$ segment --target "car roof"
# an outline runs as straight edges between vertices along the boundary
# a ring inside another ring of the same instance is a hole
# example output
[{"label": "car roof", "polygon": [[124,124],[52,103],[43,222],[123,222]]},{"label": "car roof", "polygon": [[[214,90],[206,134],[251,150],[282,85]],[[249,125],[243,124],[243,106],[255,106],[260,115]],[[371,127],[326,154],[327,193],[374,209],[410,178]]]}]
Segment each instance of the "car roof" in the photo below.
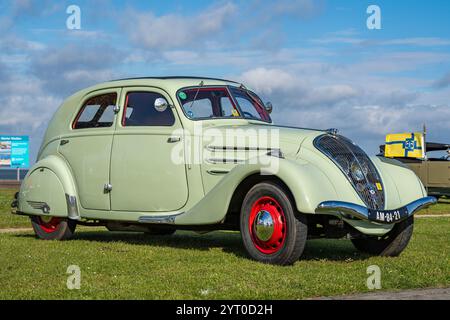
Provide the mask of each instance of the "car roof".
[{"label": "car roof", "polygon": [[240,84],[238,82],[220,78],[205,77],[193,76],[162,76],[160,77],[139,77],[125,78],[121,79],[111,80],[111,82],[117,81],[130,80],[139,80],[148,79],[167,80],[213,80],[227,82],[238,84]]},{"label": "car roof", "polygon": [[165,90],[171,91],[180,89],[180,88],[197,86],[201,84],[207,86],[226,86],[224,85],[240,86],[241,84],[237,82],[224,79],[207,77],[185,76],[169,76],[165,77],[142,77],[118,79],[100,83],[84,89],[74,94],[77,95],[83,95],[89,92],[115,87],[138,86],[150,86],[159,87]]}]

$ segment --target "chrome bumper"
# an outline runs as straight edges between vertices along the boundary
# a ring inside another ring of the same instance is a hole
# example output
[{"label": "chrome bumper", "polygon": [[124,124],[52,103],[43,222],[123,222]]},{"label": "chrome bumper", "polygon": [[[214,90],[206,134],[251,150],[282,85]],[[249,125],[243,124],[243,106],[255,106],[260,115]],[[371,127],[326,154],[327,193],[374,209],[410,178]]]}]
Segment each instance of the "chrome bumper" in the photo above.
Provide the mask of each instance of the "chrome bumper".
[{"label": "chrome bumper", "polygon": [[[394,210],[371,210],[366,207],[356,204],[347,202],[335,201],[327,201],[320,203],[315,212],[319,214],[338,214],[344,217],[351,217],[382,223],[397,223],[413,215],[417,212],[430,206],[436,203],[437,199],[433,197],[425,197],[412,202],[404,207]],[[384,217],[386,214],[390,214],[401,211],[407,213],[399,219],[394,221],[384,221],[376,219],[372,219],[369,215],[369,213],[374,211]]]}]

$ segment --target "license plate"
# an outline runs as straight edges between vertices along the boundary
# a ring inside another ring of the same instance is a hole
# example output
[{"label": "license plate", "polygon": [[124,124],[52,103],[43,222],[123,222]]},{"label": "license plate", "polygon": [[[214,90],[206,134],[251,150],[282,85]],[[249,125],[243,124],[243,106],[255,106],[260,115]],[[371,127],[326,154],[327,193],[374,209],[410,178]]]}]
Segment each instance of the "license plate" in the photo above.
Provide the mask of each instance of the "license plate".
[{"label": "license plate", "polygon": [[402,220],[407,217],[409,216],[408,211],[405,207],[395,210],[374,210],[370,209],[368,215],[369,220],[382,223],[394,223]]}]

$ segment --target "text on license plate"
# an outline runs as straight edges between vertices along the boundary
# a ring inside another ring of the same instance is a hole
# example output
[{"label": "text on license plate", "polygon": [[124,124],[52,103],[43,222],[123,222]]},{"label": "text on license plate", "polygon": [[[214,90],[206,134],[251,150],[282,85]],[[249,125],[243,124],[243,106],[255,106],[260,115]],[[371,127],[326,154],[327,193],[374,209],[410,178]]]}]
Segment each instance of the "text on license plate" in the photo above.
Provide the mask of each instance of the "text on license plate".
[{"label": "text on license plate", "polygon": [[406,209],[397,209],[399,210],[386,211],[370,210],[369,213],[369,219],[375,221],[387,223],[391,223],[399,221],[408,216],[408,213]]}]

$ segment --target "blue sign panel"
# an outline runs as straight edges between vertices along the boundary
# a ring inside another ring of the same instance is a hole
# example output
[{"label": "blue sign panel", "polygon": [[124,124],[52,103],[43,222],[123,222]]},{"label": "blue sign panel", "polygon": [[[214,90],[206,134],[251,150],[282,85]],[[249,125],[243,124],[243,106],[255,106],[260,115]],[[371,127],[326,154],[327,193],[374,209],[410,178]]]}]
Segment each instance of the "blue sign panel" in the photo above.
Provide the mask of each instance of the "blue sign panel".
[{"label": "blue sign panel", "polygon": [[29,140],[28,136],[0,136],[0,167],[7,168],[29,168]]}]

